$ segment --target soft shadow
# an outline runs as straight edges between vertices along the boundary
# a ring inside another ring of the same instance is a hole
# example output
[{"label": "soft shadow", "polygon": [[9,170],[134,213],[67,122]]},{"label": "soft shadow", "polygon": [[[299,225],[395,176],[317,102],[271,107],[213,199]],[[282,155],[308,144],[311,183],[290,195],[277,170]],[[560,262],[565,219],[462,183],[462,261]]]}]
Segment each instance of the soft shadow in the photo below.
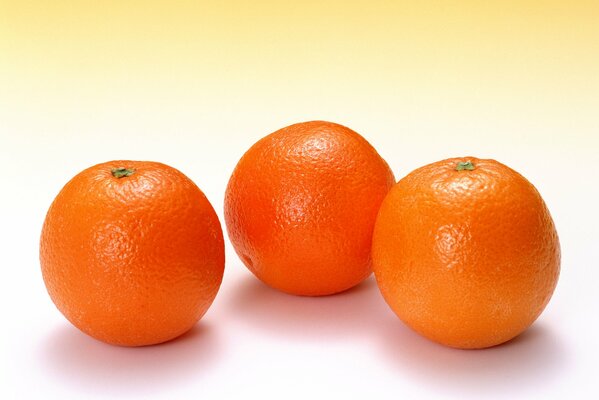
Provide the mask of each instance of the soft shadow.
[{"label": "soft shadow", "polygon": [[523,392],[537,388],[541,385],[545,388],[553,382],[559,381],[560,374],[568,368],[567,353],[560,341],[550,329],[540,324],[536,324],[515,339],[501,345],[481,350],[463,350],[448,348],[432,342],[420,336],[396,319],[390,318],[383,330],[382,354],[389,364],[416,379],[429,388],[445,394],[451,393],[455,395],[468,394],[475,394],[483,398],[502,396],[512,392],[521,396]]},{"label": "soft shadow", "polygon": [[227,310],[235,321],[243,324],[248,329],[257,329],[262,334],[272,335],[280,337],[307,340],[342,340],[369,333],[375,333],[376,327],[384,316],[387,307],[379,292],[373,276],[350,290],[335,295],[318,297],[305,297],[286,294],[268,287],[252,276],[248,276],[238,282],[235,288],[231,290],[231,299],[227,305]]},{"label": "soft shadow", "polygon": [[50,334],[41,345],[41,358],[44,370],[53,375],[67,385],[76,385],[89,392],[108,394],[138,394],[145,391],[152,393],[170,387],[187,379],[200,379],[217,362],[220,348],[216,335],[209,326],[202,323],[175,340],[159,345],[134,348],[121,347],[105,344],[89,337],[69,325],[62,326]]}]

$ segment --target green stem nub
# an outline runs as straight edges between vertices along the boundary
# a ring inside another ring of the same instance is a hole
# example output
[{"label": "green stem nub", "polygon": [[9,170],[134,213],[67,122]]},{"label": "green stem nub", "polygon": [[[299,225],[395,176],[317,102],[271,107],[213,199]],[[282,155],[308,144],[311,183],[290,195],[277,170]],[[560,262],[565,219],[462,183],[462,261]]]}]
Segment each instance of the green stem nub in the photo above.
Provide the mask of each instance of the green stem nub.
[{"label": "green stem nub", "polygon": [[470,161],[465,161],[467,162],[459,162],[457,165],[456,170],[459,171],[467,170],[470,171],[475,169],[475,168],[474,164]]},{"label": "green stem nub", "polygon": [[135,173],[135,169],[129,169],[122,167],[118,168],[115,168],[111,170],[113,176],[119,179],[124,177],[128,177]]}]

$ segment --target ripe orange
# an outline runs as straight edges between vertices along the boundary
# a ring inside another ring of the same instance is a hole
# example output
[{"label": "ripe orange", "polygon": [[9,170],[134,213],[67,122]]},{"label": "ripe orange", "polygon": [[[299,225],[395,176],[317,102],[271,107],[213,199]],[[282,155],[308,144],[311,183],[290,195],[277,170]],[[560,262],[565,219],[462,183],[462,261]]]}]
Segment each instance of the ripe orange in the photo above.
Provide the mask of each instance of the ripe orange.
[{"label": "ripe orange", "polygon": [[251,147],[239,162],[228,184],[225,201],[225,221],[232,244],[245,265],[262,281],[278,290],[297,295],[329,295],[353,287],[371,274],[371,247],[374,222],[381,202],[394,182],[394,176],[387,164],[364,138],[350,129],[330,122],[314,121],[292,125],[270,134]]},{"label": "ripe orange", "polygon": [[216,295],[222,279],[224,267],[224,242],[219,221],[209,201],[193,182],[176,169],[156,162],[114,161],[93,166],[76,175],[60,192],[49,209],[41,234],[40,257],[43,277],[49,293],[57,308],[79,329],[97,339],[117,345],[136,346],[156,344],[170,340],[188,331],[206,312]]},{"label": "ripe orange", "polygon": [[496,345],[514,338],[534,322],[546,306],[556,286],[560,269],[560,247],[553,221],[543,200],[533,185],[518,173],[497,161],[465,157],[445,160],[419,168],[401,180],[391,191],[382,204],[375,228],[373,242],[373,266],[379,287],[388,304],[405,323],[427,338],[445,345],[460,348],[482,348]]}]

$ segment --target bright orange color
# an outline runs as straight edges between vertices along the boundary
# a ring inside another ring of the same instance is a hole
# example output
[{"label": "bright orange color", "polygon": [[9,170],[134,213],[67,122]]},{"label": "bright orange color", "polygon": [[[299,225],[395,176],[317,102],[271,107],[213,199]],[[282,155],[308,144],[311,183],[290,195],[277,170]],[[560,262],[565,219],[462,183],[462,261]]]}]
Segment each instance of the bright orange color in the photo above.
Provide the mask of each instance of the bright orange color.
[{"label": "bright orange color", "polygon": [[224,271],[224,242],[219,220],[208,200],[193,182],[176,169],[156,162],[113,161],[88,168],[73,178],[60,192],[49,209],[41,235],[40,257],[43,275],[49,294],[60,311],[79,329],[97,339],[113,344],[128,346],[150,345],[168,341],[188,331],[207,311],[218,291]]},{"label": "bright orange color", "polygon": [[353,287],[371,274],[371,247],[374,222],[381,202],[394,183],[394,176],[387,164],[364,138],[350,129],[330,122],[312,121],[289,126],[271,134],[256,143],[241,159],[232,175],[226,192],[225,205],[225,219],[231,241],[244,264],[261,280],[272,287],[291,294],[312,296],[333,294]]},{"label": "bright orange color", "polygon": [[401,180],[391,191],[382,204],[375,228],[373,242],[373,267],[381,291],[388,304],[405,323],[429,339],[445,345],[460,348],[484,348],[500,344],[517,336],[533,323],[545,308],[556,286],[560,269],[560,247],[554,224],[543,200],[533,185],[518,173],[497,161],[465,157],[445,160],[419,168]]}]

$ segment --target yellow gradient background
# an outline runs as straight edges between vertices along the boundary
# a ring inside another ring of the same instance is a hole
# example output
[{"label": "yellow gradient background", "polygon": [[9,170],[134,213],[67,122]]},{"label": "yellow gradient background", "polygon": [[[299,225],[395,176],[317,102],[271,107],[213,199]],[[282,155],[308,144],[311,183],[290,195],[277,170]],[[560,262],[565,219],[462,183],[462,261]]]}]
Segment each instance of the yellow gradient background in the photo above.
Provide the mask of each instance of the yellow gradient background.
[{"label": "yellow gradient background", "polygon": [[[596,317],[599,246],[599,179],[599,0],[413,1],[121,1],[0,0],[0,242],[2,246],[1,312],[11,329],[2,329],[0,345],[7,368],[3,398],[28,397],[26,392],[37,390],[52,398],[86,397],[94,391],[100,398],[172,392],[167,399],[200,394],[207,398],[240,397],[280,398],[281,392],[301,398],[344,397],[378,398],[486,398],[508,394],[505,398],[542,397],[591,397],[596,393],[599,323]],[[257,285],[228,245],[226,274],[220,293],[192,339],[133,353],[110,348],[78,334],[52,306],[39,273],[39,234],[46,211],[61,187],[81,169],[113,158],[161,161],[180,169],[204,191],[221,217],[226,182],[243,152],[263,136],[291,123],[321,118],[347,125],[369,139],[400,178],[419,166],[445,158],[465,155],[497,159],[517,170],[536,184],[555,220],[563,250],[562,274],[554,298],[531,332],[519,342],[485,352],[457,352],[436,346],[410,333],[385,306],[373,282],[341,297],[302,299],[279,294]]]},{"label": "yellow gradient background", "polygon": [[[74,136],[89,135],[92,144],[102,146],[101,137],[112,140],[118,135],[142,134],[159,141],[162,134],[204,136],[212,146],[218,138],[260,137],[281,126],[306,119],[323,118],[346,124],[368,137],[385,137],[381,143],[411,143],[416,135],[443,150],[416,148],[426,160],[477,149],[492,157],[493,141],[503,150],[506,146],[504,135],[530,148],[544,147],[557,140],[568,146],[598,144],[596,115],[599,86],[599,1],[311,1],[291,2],[259,1],[1,1],[0,8],[0,98],[3,131],[48,141],[48,136],[68,142]],[[122,146],[134,145],[124,138]]]},{"label": "yellow gradient background", "polygon": [[[250,145],[264,135],[291,123],[320,118],[342,123],[365,135],[388,161],[399,179],[414,168],[443,158],[466,155],[497,159],[520,171],[538,186],[560,223],[560,211],[572,199],[563,195],[578,193],[578,201],[590,206],[597,193],[587,184],[599,161],[599,1],[313,1],[291,2],[259,1],[0,1],[0,154],[5,164],[17,165],[27,180],[18,179],[15,185],[25,191],[35,185],[48,203],[68,178],[87,166],[111,159],[141,159],[161,161],[180,168],[199,184],[220,211],[225,184],[237,160]],[[33,201],[24,193],[18,203]]]},{"label": "yellow gradient background", "polygon": [[360,132],[376,146],[400,178],[418,166],[444,158],[463,155],[495,158],[525,173],[555,205],[564,189],[551,182],[583,186],[587,177],[572,173],[572,164],[585,171],[597,164],[599,147],[599,1],[313,1],[291,2],[259,1],[0,1],[0,151],[4,161],[18,166],[38,185],[53,194],[73,173],[95,163],[113,159],[148,159],[166,162],[186,172],[205,190],[218,210],[227,178],[242,153],[259,138],[285,125],[305,120],[324,119],[342,123]]}]

